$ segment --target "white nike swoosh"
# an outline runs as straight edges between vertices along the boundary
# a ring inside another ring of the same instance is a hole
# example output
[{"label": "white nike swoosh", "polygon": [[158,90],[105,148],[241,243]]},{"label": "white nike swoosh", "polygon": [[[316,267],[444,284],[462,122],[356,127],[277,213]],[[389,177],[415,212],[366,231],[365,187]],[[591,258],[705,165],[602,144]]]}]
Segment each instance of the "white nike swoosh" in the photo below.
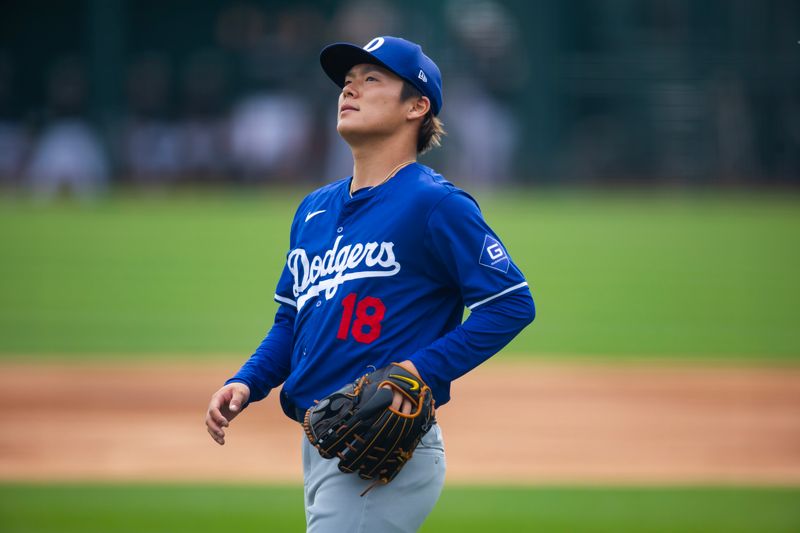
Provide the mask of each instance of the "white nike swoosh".
[{"label": "white nike swoosh", "polygon": [[307,214],[305,218],[305,222],[308,222],[311,218],[315,217],[315,216],[325,212],[327,210],[318,210],[320,211],[311,212]]}]

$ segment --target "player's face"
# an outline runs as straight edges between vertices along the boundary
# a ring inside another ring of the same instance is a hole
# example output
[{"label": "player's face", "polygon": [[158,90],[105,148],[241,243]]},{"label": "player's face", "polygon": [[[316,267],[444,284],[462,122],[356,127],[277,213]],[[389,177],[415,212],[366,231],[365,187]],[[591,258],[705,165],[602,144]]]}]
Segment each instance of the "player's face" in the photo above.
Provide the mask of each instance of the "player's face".
[{"label": "player's face", "polygon": [[403,103],[400,98],[403,82],[399,77],[379,66],[367,64],[361,64],[353,67],[346,76],[344,87],[339,97],[337,132],[348,142],[365,137],[391,135],[406,121],[407,104]]}]

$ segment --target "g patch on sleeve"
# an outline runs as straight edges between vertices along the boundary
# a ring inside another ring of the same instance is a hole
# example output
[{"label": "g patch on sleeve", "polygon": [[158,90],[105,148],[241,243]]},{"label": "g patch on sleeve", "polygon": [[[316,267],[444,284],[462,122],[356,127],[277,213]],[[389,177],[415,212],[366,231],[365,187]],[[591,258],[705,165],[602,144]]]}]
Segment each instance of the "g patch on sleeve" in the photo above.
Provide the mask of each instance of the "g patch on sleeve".
[{"label": "g patch on sleeve", "polygon": [[479,262],[481,265],[507,273],[510,265],[510,260],[504,249],[498,240],[487,234],[485,238]]}]

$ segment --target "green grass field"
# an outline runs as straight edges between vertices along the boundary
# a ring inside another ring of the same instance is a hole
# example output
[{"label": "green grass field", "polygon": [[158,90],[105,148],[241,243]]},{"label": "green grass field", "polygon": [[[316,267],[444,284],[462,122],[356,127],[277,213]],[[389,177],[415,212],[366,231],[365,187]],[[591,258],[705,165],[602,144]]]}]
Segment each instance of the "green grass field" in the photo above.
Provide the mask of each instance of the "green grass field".
[{"label": "green grass field", "polygon": [[[510,353],[539,355],[633,357],[650,356],[767,359],[800,357],[800,312],[796,306],[800,296],[800,197],[771,195],[591,194],[522,192],[480,197],[484,213],[530,281],[537,304],[538,319],[506,350]],[[249,355],[269,326],[275,309],[272,297],[287,245],[289,223],[302,191],[261,191],[236,193],[225,192],[156,197],[120,196],[88,206],[68,202],[46,206],[8,199],[0,200],[0,302],[0,354],[135,355],[152,354],[216,354]]]},{"label": "green grass field", "polygon": [[[484,213],[530,281],[537,304],[538,318],[506,351],[507,357],[653,358],[795,364],[800,358],[800,246],[800,197],[793,195],[577,194],[550,191],[480,196]],[[116,196],[88,206],[65,201],[51,206],[0,197],[0,358],[59,359],[226,356],[244,359],[260,341],[276,308],[271,298],[286,250],[290,220],[302,191],[249,191],[150,196]],[[800,531],[800,488],[507,488],[447,486],[423,532],[793,532]],[[301,488],[167,485],[36,485],[0,484],[0,532],[139,532],[302,531],[304,523]]]},{"label": "green grass field", "polygon": [[[431,533],[541,532],[632,533],[671,533],[675,532],[720,533],[792,533],[800,530],[800,489],[690,488],[604,489],[598,488],[484,488],[448,487],[421,531]],[[0,527],[4,533],[131,533],[280,532],[299,532],[305,530],[301,487],[192,487],[183,485],[131,486],[107,485],[58,485],[48,486],[0,486]]]}]

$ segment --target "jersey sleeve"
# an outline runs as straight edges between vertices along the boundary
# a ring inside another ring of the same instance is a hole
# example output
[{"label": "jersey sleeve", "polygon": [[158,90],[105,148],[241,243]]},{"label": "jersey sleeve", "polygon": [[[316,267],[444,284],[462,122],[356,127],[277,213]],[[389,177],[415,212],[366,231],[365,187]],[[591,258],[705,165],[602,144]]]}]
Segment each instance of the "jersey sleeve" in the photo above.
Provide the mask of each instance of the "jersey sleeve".
[{"label": "jersey sleeve", "polygon": [[[271,390],[285,381],[291,370],[291,356],[294,339],[294,324],[296,317],[296,302],[293,291],[294,279],[287,265],[286,260],[276,287],[274,298],[280,305],[276,313],[273,325],[255,351],[235,375],[224,383],[227,384],[234,382],[247,384],[251,391],[247,404],[263,399]],[[291,225],[289,239],[289,251],[295,247],[297,236],[298,215],[303,209],[308,197],[305,198],[297,208]]]},{"label": "jersey sleeve", "polygon": [[438,263],[438,276],[459,289],[464,305],[473,310],[495,299],[528,286],[520,269],[515,265],[501,240],[485,221],[474,199],[462,191],[455,191],[447,196],[436,205],[429,216],[426,235],[426,245]]},{"label": "jersey sleeve", "polygon": [[471,370],[498,352],[504,347],[535,318],[535,307],[531,294],[526,287],[509,294],[502,298],[497,298],[478,307],[469,316],[465,322],[430,344],[418,350],[408,358],[415,366],[420,375],[432,389],[438,407],[450,400],[450,383]]},{"label": "jersey sleeve", "polygon": [[271,390],[285,381],[291,370],[291,355],[293,344],[293,331],[296,312],[292,307],[281,305],[276,313],[273,325],[255,351],[240,369],[237,374],[225,382],[226,385],[233,382],[240,382],[249,386],[251,392],[247,404],[258,401],[266,397]]}]

